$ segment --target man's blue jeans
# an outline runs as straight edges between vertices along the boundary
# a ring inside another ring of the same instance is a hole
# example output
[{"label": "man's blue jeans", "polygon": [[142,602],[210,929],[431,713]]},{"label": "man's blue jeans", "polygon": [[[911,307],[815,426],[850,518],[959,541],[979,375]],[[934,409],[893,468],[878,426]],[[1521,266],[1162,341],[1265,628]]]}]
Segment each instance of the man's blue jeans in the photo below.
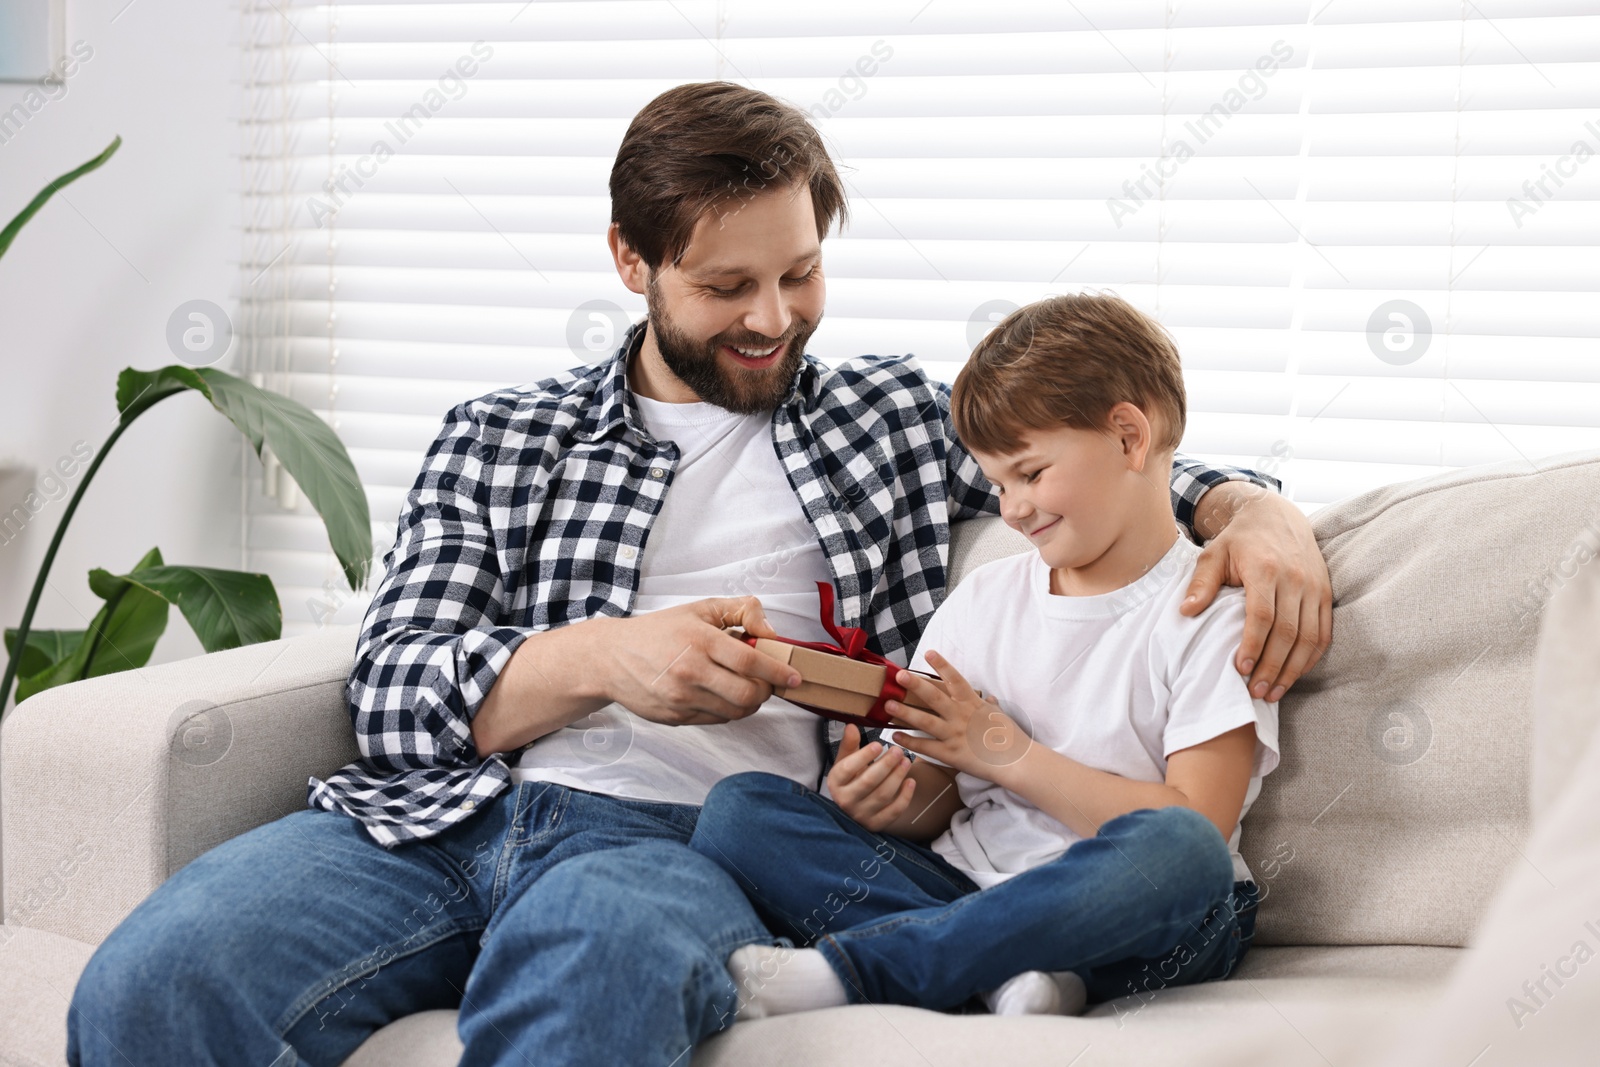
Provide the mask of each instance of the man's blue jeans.
[{"label": "man's blue jeans", "polygon": [[693,806],[627,800],[526,781],[487,802],[475,816],[432,838],[383,849],[351,817],[324,811],[302,810],[226,842],[190,862],[137,907],[95,952],[74,993],[68,1027],[68,1060],[75,1066],[157,1067],[339,1065],[377,1028],[415,1011],[458,1007],[464,1065],[688,1065],[693,1044],[733,1021],[737,992],[724,964],[731,951],[751,942],[776,943],[731,878],[687,846],[699,809]]},{"label": "man's blue jeans", "polygon": [[1061,857],[982,890],[935,852],[905,839],[865,830],[832,801],[797,783],[760,771],[730,776],[712,788],[690,846],[720,864],[739,882],[773,932],[821,951],[842,981],[850,1001],[952,1009],[1025,970],[1076,971],[1086,982],[1090,1003],[1135,993],[1144,998],[1168,987],[1228,977],[1243,957],[1255,930],[1256,883],[1235,880],[1228,845],[1211,821],[1189,808],[1140,809],[1105,822],[1095,837],[1074,843]]}]

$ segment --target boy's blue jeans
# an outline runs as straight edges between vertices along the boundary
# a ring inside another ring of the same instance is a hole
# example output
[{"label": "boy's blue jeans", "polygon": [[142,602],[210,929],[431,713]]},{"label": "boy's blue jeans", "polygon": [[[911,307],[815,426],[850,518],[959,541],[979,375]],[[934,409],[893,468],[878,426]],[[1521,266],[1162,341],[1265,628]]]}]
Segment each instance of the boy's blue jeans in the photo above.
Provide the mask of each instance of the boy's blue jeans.
[{"label": "boy's blue jeans", "polygon": [[982,890],[935,852],[902,838],[868,831],[815,790],[771,774],[752,772],[727,777],[711,790],[690,845],[732,873],[774,933],[820,949],[844,984],[851,1002],[896,1003],[938,1009],[957,1008],[1024,970],[1075,971],[1085,980],[1090,1003],[1134,993],[1146,999],[1162,988],[1226,978],[1243,958],[1253,935],[1258,894],[1255,882],[1235,882],[1228,845],[1211,821],[1189,808],[1140,809],[1105,822],[1096,837],[1074,843],[1061,857]]},{"label": "boy's blue jeans", "polygon": [[732,878],[688,847],[698,807],[626,800],[528,781],[486,802],[477,814],[437,836],[384,850],[351,817],[304,809],[226,842],[184,866],[131,913],[96,950],[73,995],[68,1025],[68,1060],[72,1065],[337,1067],[377,1028],[415,1011],[458,1007],[464,1065],[687,1065],[693,1044],[733,1021],[737,993],[724,962],[745,943],[775,943]]}]

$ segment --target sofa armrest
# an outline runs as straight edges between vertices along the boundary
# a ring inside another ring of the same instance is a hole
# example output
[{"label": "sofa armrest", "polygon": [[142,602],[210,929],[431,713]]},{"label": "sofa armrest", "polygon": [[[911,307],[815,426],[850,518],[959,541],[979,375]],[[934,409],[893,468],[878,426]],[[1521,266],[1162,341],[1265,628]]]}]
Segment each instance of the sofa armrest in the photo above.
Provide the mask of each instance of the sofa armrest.
[{"label": "sofa armrest", "polygon": [[235,835],[306,806],[307,776],[323,777],[359,757],[343,691],[356,645],[357,627],[343,627],[72,683],[37,694],[12,710],[0,731],[0,821],[5,921],[97,944],[147,895],[191,859]]}]

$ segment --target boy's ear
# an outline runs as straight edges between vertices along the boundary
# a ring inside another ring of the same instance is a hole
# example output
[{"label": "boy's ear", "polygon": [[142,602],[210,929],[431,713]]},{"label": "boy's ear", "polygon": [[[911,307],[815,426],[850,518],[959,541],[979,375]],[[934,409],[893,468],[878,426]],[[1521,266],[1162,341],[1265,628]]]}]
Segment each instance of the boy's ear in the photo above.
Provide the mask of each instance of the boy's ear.
[{"label": "boy's ear", "polygon": [[1129,402],[1123,401],[1114,406],[1109,414],[1110,426],[1118,438],[1131,470],[1142,474],[1154,443],[1154,428],[1142,409]]}]

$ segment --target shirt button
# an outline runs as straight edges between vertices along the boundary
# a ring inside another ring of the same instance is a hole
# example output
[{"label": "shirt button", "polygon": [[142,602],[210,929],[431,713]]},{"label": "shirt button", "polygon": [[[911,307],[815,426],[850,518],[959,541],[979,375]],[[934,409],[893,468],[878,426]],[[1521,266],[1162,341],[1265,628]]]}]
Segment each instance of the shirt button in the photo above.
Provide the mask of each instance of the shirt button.
[{"label": "shirt button", "polygon": [[637,553],[636,549],[631,546],[623,546],[620,550],[619,554],[622,559],[631,561],[636,557]]},{"label": "shirt button", "polygon": [[650,477],[659,479],[665,477],[665,469],[661,467],[653,467],[650,471]]},{"label": "shirt button", "polygon": [[471,800],[467,800],[462,804],[463,810],[470,811],[475,809],[476,805],[475,801]]}]

